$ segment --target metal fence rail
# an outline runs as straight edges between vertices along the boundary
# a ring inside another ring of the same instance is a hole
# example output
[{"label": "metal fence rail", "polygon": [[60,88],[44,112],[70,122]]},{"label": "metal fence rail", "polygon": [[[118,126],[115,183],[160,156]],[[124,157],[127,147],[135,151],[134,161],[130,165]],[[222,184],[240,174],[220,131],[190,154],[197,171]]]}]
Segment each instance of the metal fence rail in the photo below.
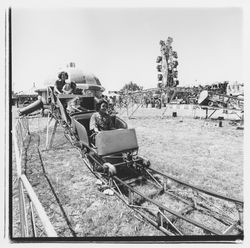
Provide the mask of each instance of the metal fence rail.
[{"label": "metal fence rail", "polygon": [[[31,185],[26,176],[22,171],[22,157],[24,149],[24,142],[26,138],[30,135],[29,124],[29,120],[25,117],[23,117],[18,119],[14,127],[13,132],[14,150],[15,148],[16,165],[18,181],[19,203],[20,220],[21,230],[21,237],[36,237],[40,236],[45,232],[48,237],[57,237],[57,234],[48,217],[43,207]],[[41,224],[37,224],[40,220]],[[43,230],[41,230],[41,225],[42,227]]]}]

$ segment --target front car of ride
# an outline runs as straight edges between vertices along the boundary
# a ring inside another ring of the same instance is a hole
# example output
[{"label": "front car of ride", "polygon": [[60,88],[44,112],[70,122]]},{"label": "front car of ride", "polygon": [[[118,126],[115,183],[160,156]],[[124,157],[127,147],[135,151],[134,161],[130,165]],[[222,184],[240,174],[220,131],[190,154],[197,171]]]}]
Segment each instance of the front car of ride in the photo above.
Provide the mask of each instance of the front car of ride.
[{"label": "front car of ride", "polygon": [[[139,172],[138,169],[140,166],[149,165],[149,162],[138,156],[138,150],[139,148],[135,131],[135,129],[128,129],[126,122],[125,122],[117,116],[112,116],[113,126],[117,129],[106,131],[102,131],[97,134],[95,138],[95,144],[92,144],[91,133],[89,129],[89,124],[91,116],[93,115],[95,111],[89,111],[76,114],[74,114],[71,118],[72,131],[77,138],[83,155],[89,160],[93,171],[106,174],[106,176],[110,174],[114,174],[113,170],[115,166],[115,174],[121,178],[128,177],[137,177]],[[107,168],[107,164],[114,165]]]}]

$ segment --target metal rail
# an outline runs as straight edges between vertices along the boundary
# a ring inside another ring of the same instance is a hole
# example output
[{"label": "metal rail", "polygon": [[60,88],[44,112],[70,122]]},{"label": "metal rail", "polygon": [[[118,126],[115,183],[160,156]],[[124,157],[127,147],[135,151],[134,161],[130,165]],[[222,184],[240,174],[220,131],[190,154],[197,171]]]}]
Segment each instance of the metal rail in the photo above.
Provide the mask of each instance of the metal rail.
[{"label": "metal rail", "polygon": [[181,180],[175,178],[169,175],[164,174],[151,168],[148,168],[146,169],[156,174],[158,174],[168,179],[170,179],[178,183],[186,186],[196,190],[221,199],[233,202],[238,203],[243,205],[243,201],[239,199],[234,198],[230,198],[224,195],[212,192],[205,189],[201,187],[195,186]]},{"label": "metal rail", "polygon": [[[120,183],[132,192],[135,193],[143,198],[148,202],[159,208],[159,211],[165,211],[173,215],[190,223],[213,234],[220,235],[222,235],[222,233],[218,230],[207,227],[205,225],[201,224],[196,221],[190,219],[186,217],[185,217],[177,212],[168,208],[165,206],[149,198],[140,192],[134,189],[121,180],[117,177],[115,175],[114,179]],[[129,200],[132,201],[132,199]],[[133,205],[130,206],[133,207]]]}]

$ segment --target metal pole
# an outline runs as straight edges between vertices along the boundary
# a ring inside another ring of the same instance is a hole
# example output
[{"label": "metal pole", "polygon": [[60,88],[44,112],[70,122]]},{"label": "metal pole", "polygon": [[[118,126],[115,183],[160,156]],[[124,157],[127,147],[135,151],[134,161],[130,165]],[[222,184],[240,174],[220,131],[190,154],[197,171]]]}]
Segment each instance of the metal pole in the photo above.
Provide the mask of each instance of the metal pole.
[{"label": "metal pole", "polygon": [[56,119],[53,130],[49,144],[49,148],[48,146],[49,150],[52,146],[54,138],[58,123],[58,122]]},{"label": "metal pole", "polygon": [[18,143],[17,130],[17,126],[18,126],[17,124],[13,131],[14,146],[15,150],[16,160],[17,172],[18,178],[21,174],[21,151],[19,150]]},{"label": "metal pole", "polygon": [[239,217],[239,224],[242,225],[243,223],[243,210],[241,206],[241,205],[236,203],[236,207],[238,211]]},{"label": "metal pole", "polygon": [[25,200],[24,195],[22,182],[20,177],[19,179],[19,198],[20,214],[21,231],[22,236],[24,237],[28,237],[28,231],[27,218],[25,206]]},{"label": "metal pole", "polygon": [[132,205],[133,203],[133,193],[129,188],[128,194],[129,192],[129,205]]},{"label": "metal pole", "polygon": [[142,104],[138,104],[138,105],[132,113],[130,114],[129,119],[131,118],[134,113],[135,113],[138,108],[142,106]]},{"label": "metal pole", "polygon": [[162,227],[163,225],[163,217],[167,220],[170,225],[181,235],[183,235],[181,231],[177,229],[177,228],[164,213],[164,209],[159,209],[159,214],[161,215]]},{"label": "metal pole", "polygon": [[51,117],[49,113],[48,115],[47,127],[46,138],[46,149],[47,149],[49,142],[49,125],[53,117],[52,118],[52,114]]},{"label": "metal pole", "polygon": [[39,217],[44,227],[46,232],[49,237],[57,237],[57,234],[54,229],[48,217],[34,191],[28,180],[24,174],[23,176],[22,174],[21,179],[26,189],[31,200],[35,207]]},{"label": "metal pole", "polygon": [[31,200],[30,199],[29,197],[29,201],[31,213],[31,220],[32,228],[33,236],[36,237],[37,237],[36,227],[35,222],[35,218],[33,208],[33,204]]},{"label": "metal pole", "polygon": [[166,106],[162,114],[161,118],[162,120],[164,116],[166,111],[167,111],[168,107],[166,103]]},{"label": "metal pole", "polygon": [[19,192],[19,208],[20,218],[21,234],[22,237],[25,237],[24,223],[22,222],[24,222],[23,219],[24,219],[23,217],[24,213],[23,208],[23,203],[21,188],[21,180],[20,178],[18,182],[19,188],[18,186]]}]

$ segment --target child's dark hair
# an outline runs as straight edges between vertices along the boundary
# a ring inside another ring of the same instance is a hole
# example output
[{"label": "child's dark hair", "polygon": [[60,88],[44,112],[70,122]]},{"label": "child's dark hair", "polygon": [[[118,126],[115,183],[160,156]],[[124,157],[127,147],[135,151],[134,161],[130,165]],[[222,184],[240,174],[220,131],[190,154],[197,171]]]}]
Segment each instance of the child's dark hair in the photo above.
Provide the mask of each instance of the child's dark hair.
[{"label": "child's dark hair", "polygon": [[66,77],[67,80],[68,78],[68,73],[64,71],[63,71],[58,74],[58,78],[61,79],[63,73]]},{"label": "child's dark hair", "polygon": [[99,101],[96,105],[96,111],[99,111],[100,110],[100,106],[104,103],[108,106],[108,102],[102,99],[102,100]]}]

